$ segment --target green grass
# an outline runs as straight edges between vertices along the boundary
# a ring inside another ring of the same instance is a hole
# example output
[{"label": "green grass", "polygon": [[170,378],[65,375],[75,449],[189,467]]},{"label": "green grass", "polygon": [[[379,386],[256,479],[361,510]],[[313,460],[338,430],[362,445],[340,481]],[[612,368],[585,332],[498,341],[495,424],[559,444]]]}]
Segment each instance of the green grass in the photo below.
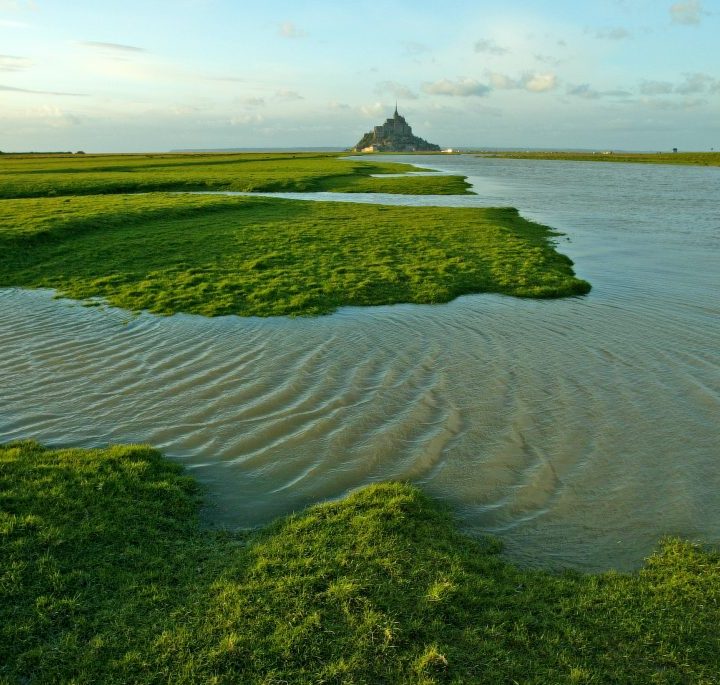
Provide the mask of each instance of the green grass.
[{"label": "green grass", "polygon": [[394,174],[418,170],[411,165],[338,159],[338,154],[318,153],[276,154],[244,153],[240,154],[158,154],[136,155],[0,155],[0,198],[17,198],[139,192],[178,191],[314,192],[322,191],[343,192],[368,192],[426,194],[467,194],[470,186],[464,177],[445,175],[434,177],[372,178],[372,174]]},{"label": "green grass", "polygon": [[689,543],[668,539],[638,573],[587,575],[519,569],[501,557],[497,540],[472,540],[457,532],[449,513],[409,484],[381,484],[358,490],[340,501],[316,506],[250,534],[202,532],[197,523],[198,489],[192,480],[150,448],[128,446],[94,450],[48,450],[30,442],[0,447],[0,683],[116,683],[369,683],[481,683],[716,684],[720,673],[720,556]]},{"label": "green grass", "polygon": [[446,302],[465,293],[492,292],[527,297],[555,297],[588,292],[590,284],[574,277],[570,260],[553,249],[551,229],[522,219],[514,209],[439,208],[397,207],[243,197],[150,193],[0,200],[0,286],[56,288],[62,295],[83,300],[97,296],[121,308],[167,314],[187,312],[209,315],[310,315],[328,313],[340,306]]},{"label": "green grass", "polygon": [[720,166],[720,152],[692,152],[670,153],[636,153],[614,152],[610,154],[597,153],[549,151],[532,151],[522,152],[518,151],[498,152],[484,152],[481,157],[500,158],[552,160],[636,163],[706,166]]}]

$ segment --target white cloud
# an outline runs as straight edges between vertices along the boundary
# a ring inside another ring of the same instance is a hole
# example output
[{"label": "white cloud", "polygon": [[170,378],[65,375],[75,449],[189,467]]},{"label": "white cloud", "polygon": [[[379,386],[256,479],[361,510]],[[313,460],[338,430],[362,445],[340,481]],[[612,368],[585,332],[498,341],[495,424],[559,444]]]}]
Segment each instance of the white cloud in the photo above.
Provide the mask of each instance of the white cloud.
[{"label": "white cloud", "polygon": [[557,85],[557,79],[555,73],[550,73],[535,74],[524,80],[525,89],[532,92],[545,92],[554,89]]},{"label": "white cloud", "polygon": [[695,25],[699,24],[704,13],[701,0],[684,0],[674,3],[670,8],[670,13],[672,22],[685,25]]},{"label": "white cloud", "polygon": [[504,55],[510,51],[506,48],[501,46],[491,39],[480,39],[475,43],[474,48],[475,52],[480,53],[484,53],[494,55]]},{"label": "white cloud", "polygon": [[490,84],[495,88],[501,90],[523,89],[532,92],[545,92],[553,89],[557,87],[557,77],[553,72],[537,73],[527,72],[515,79],[501,73],[493,72],[489,74]]},{"label": "white cloud", "polygon": [[488,94],[491,90],[489,86],[474,79],[465,78],[454,81],[443,79],[430,83],[423,84],[422,89],[426,94],[453,96],[457,97],[484,96]]},{"label": "white cloud", "polygon": [[297,27],[295,23],[291,21],[285,21],[280,24],[278,30],[279,34],[283,37],[292,39],[296,38],[300,38],[306,36],[306,32],[301,29]]}]

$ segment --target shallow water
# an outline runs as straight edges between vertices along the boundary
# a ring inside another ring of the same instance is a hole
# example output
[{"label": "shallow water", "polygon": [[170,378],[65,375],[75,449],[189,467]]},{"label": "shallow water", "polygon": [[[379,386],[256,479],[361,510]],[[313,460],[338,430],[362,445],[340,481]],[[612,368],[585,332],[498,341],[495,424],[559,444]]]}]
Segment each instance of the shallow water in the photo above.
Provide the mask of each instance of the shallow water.
[{"label": "shallow water", "polygon": [[453,505],[465,530],[499,534],[510,556],[524,563],[592,569],[636,567],[664,533],[720,543],[720,296],[720,169],[638,165],[431,157],[410,161],[468,175],[479,195],[458,197],[351,196],[332,199],[417,204],[516,205],[525,216],[567,232],[558,245],[576,261],[576,272],[594,285],[590,296],[551,301],[529,301],[491,295],[467,296],[447,305],[350,308],[319,319],[263,319],[133,316],[113,308],[86,308],[43,291],[0,290],[0,440],[33,437],[48,444],[89,446],[132,441],[150,442],[184,463],[209,487],[209,518],[222,525],[249,527],[316,501],[336,497],[361,484],[393,478],[412,480]]}]

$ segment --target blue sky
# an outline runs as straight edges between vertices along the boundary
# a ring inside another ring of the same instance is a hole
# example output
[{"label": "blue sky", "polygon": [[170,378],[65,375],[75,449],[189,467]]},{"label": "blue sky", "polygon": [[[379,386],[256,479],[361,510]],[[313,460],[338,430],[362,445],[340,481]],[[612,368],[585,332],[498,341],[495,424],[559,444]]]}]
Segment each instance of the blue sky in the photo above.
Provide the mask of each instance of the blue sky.
[{"label": "blue sky", "polygon": [[40,150],[133,151],[189,148],[313,146],[349,146],[392,112],[396,100],[417,134],[443,146],[574,147],[578,148],[720,150],[720,0],[459,1],[326,1],[134,0],[0,0],[0,150]]}]

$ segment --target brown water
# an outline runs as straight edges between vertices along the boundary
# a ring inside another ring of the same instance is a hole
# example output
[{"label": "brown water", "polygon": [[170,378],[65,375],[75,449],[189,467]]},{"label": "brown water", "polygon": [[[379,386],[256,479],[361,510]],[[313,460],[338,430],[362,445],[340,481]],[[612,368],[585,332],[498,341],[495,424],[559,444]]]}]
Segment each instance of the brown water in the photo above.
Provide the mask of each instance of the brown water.
[{"label": "brown water", "polygon": [[31,437],[52,445],[100,446],[109,442],[147,441],[188,466],[209,488],[210,518],[226,526],[253,526],[312,502],[340,496],[355,486],[386,479],[409,479],[454,506],[464,530],[499,534],[510,556],[524,563],[592,569],[636,567],[664,533],[720,543],[720,255],[720,169],[430,157],[414,161],[469,174],[478,197],[431,198],[371,197],[350,199],[418,204],[515,205],[526,216],[568,232],[559,248],[574,258],[579,275],[594,283],[590,296],[552,301],[528,301],[489,295],[463,297],[448,305],[351,308],[315,320],[132,316],[117,309],[85,308],[44,291],[0,290],[0,440]]}]

